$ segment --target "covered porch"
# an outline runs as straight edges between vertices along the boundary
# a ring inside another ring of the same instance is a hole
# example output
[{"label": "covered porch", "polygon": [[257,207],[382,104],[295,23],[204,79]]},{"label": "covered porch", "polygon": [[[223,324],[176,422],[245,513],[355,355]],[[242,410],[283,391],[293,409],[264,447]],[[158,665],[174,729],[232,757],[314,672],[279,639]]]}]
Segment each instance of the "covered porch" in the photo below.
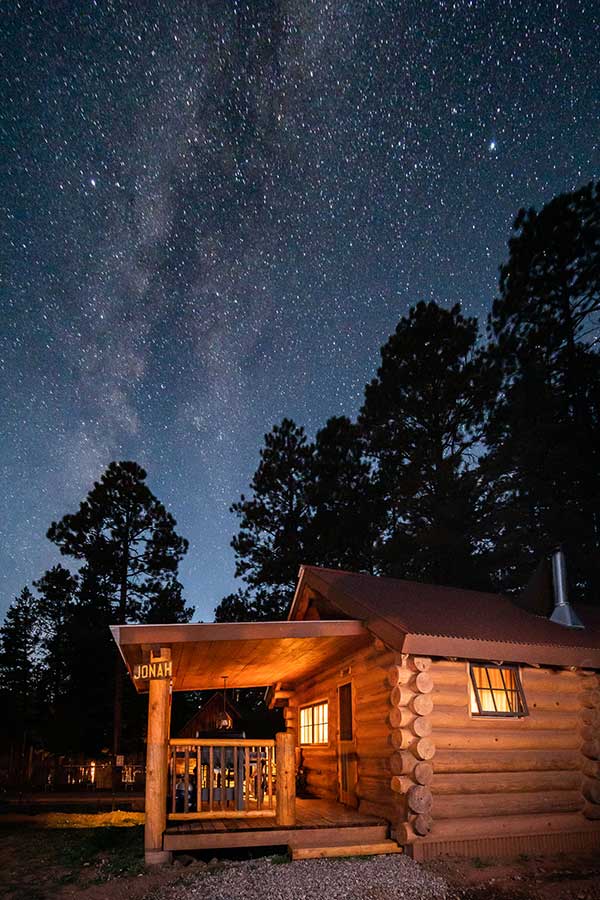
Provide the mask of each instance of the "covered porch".
[{"label": "covered porch", "polygon": [[148,864],[167,861],[174,850],[219,848],[287,844],[299,852],[324,845],[353,848],[385,842],[388,834],[388,822],[331,801],[296,798],[296,751],[298,740],[295,724],[288,716],[285,729],[273,738],[247,739],[222,737],[205,739],[170,738],[170,692],[221,689],[225,675],[230,688],[269,688],[272,700],[285,704],[287,692],[325,667],[367,645],[371,636],[361,622],[353,620],[317,621],[113,626],[112,632],[137,691],[149,693],[146,786],[145,856]]}]

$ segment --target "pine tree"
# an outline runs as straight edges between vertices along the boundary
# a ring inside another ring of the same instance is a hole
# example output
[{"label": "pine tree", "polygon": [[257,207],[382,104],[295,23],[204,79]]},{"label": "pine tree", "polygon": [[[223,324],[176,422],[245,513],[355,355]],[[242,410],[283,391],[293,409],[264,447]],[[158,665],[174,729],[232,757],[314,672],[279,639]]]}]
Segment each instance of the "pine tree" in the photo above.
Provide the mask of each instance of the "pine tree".
[{"label": "pine tree", "polygon": [[18,775],[25,778],[27,750],[37,738],[37,723],[40,704],[40,646],[39,613],[37,601],[29,588],[25,587],[8,608],[4,622],[0,629],[0,697],[2,701],[4,736],[9,738],[19,760]]},{"label": "pine tree", "polygon": [[[250,590],[250,597],[246,595],[242,606],[227,597],[227,608],[244,614],[245,609],[253,609],[258,618],[280,618],[284,616],[293,594],[300,564],[306,560],[305,533],[310,514],[306,493],[306,483],[309,476],[312,449],[307,442],[304,430],[289,419],[283,419],[280,425],[276,425],[265,437],[265,444],[260,453],[260,463],[251,482],[252,496],[248,498],[243,495],[230,509],[240,518],[240,528],[232,543],[236,559],[236,577],[241,577]],[[219,618],[224,614],[225,608],[221,604],[216,611]]]},{"label": "pine tree", "polygon": [[498,402],[491,406],[486,435],[487,452],[481,466],[487,484],[486,523],[496,581],[503,588],[522,589],[540,557],[561,542],[567,551],[571,580],[579,595],[592,599],[600,591],[600,516],[597,499],[600,494],[600,420],[597,407],[600,390],[600,358],[594,348],[600,317],[600,185],[590,185],[552,200],[538,212],[521,210],[514,224],[515,234],[509,242],[509,260],[501,269],[499,297],[495,300],[491,316],[489,358],[497,369],[500,382]]},{"label": "pine tree", "polygon": [[306,531],[306,540],[311,549],[314,562],[320,565],[357,571],[373,572],[375,562],[375,549],[382,521],[382,506],[371,477],[371,468],[365,456],[365,448],[360,429],[346,417],[332,417],[316,435],[310,477],[307,486],[307,497],[312,512]]},{"label": "pine tree", "polygon": [[34,583],[39,595],[37,605],[39,620],[40,648],[42,655],[40,670],[41,691],[44,697],[44,709],[41,718],[47,746],[63,751],[69,747],[72,715],[72,674],[70,665],[72,657],[71,638],[71,621],[77,599],[78,578],[61,565],[56,565]]},{"label": "pine tree", "polygon": [[[52,523],[47,537],[59,546],[61,553],[85,562],[89,576],[101,579],[112,608],[113,623],[139,621],[141,617],[151,617],[154,603],[161,602],[161,615],[178,622],[190,617],[176,583],[179,563],[187,550],[188,542],[177,534],[175,520],[145,484],[146,471],[134,462],[113,462],[88,494],[76,513],[66,515],[58,522]],[[115,695],[113,741],[113,754],[120,753],[123,681],[122,662],[115,655]],[[171,604],[167,610],[164,602],[168,598]]]},{"label": "pine tree", "polygon": [[378,568],[383,574],[463,587],[479,587],[482,581],[475,546],[478,485],[474,464],[483,418],[483,402],[487,386],[477,349],[477,320],[463,316],[458,305],[446,310],[432,302],[420,303],[410,309],[381,351],[382,362],[375,379],[367,387],[359,421],[373,465],[375,482],[387,514],[380,536]]}]

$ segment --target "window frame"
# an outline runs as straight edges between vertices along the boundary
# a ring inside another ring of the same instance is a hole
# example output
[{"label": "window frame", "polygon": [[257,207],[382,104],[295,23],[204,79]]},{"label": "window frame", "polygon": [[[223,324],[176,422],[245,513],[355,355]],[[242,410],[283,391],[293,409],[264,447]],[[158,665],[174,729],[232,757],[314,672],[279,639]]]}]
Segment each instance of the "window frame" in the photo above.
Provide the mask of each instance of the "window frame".
[{"label": "window frame", "polygon": [[[470,716],[474,718],[498,718],[505,719],[524,718],[530,715],[520,675],[520,667],[516,664],[496,663],[485,660],[481,661],[468,661],[470,684],[470,699],[474,696],[477,707],[477,713],[471,709],[471,701],[469,705]],[[500,691],[492,686],[488,670],[494,669],[500,672],[504,694],[508,700],[509,696],[514,693],[519,707],[516,711],[483,710],[479,693],[480,689],[476,682],[474,668],[485,669],[488,681],[489,691],[492,701],[496,706],[495,692]],[[514,691],[507,686],[503,672],[510,671],[514,679]]]},{"label": "window frame", "polygon": [[[328,746],[330,741],[329,728],[329,698],[325,698],[300,706],[298,714],[298,720],[299,742],[300,746],[313,747],[323,747]],[[311,741],[303,741],[302,736],[302,712],[309,709],[313,709],[324,706],[326,709],[326,721],[319,723],[326,726],[327,736],[325,741],[314,741],[315,728],[314,713],[310,724],[311,732]]]}]

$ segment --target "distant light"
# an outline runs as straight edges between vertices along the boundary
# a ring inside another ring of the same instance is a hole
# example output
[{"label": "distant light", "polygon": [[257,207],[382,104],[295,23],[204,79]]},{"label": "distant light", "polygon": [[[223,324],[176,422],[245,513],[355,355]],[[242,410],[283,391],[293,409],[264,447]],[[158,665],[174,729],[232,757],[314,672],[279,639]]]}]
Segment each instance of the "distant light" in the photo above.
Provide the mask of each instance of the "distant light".
[{"label": "distant light", "polygon": [[94,189],[96,186],[96,180],[93,178],[91,178],[90,180],[90,184]]},{"label": "distant light", "polygon": [[489,151],[492,152],[496,151],[497,147],[497,145],[496,141],[492,139],[489,143]]}]

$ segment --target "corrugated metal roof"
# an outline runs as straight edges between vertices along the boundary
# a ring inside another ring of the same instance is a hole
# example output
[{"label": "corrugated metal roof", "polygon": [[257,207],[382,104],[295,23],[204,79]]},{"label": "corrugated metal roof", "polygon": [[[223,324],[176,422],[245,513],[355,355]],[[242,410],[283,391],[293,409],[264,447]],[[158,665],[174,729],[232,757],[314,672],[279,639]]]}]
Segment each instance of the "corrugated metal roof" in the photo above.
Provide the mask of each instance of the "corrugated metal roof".
[{"label": "corrugated metal roof", "polygon": [[[316,590],[345,615],[379,624],[372,630],[393,635],[418,635],[497,644],[561,648],[578,652],[565,654],[566,665],[573,659],[586,659],[588,665],[600,665],[600,610],[579,607],[577,611],[586,627],[582,630],[568,629],[518,607],[505,595],[459,589],[309,566],[302,567],[298,594],[289,617],[297,618],[303,584]],[[505,658],[505,648],[499,646],[498,651]]]}]

